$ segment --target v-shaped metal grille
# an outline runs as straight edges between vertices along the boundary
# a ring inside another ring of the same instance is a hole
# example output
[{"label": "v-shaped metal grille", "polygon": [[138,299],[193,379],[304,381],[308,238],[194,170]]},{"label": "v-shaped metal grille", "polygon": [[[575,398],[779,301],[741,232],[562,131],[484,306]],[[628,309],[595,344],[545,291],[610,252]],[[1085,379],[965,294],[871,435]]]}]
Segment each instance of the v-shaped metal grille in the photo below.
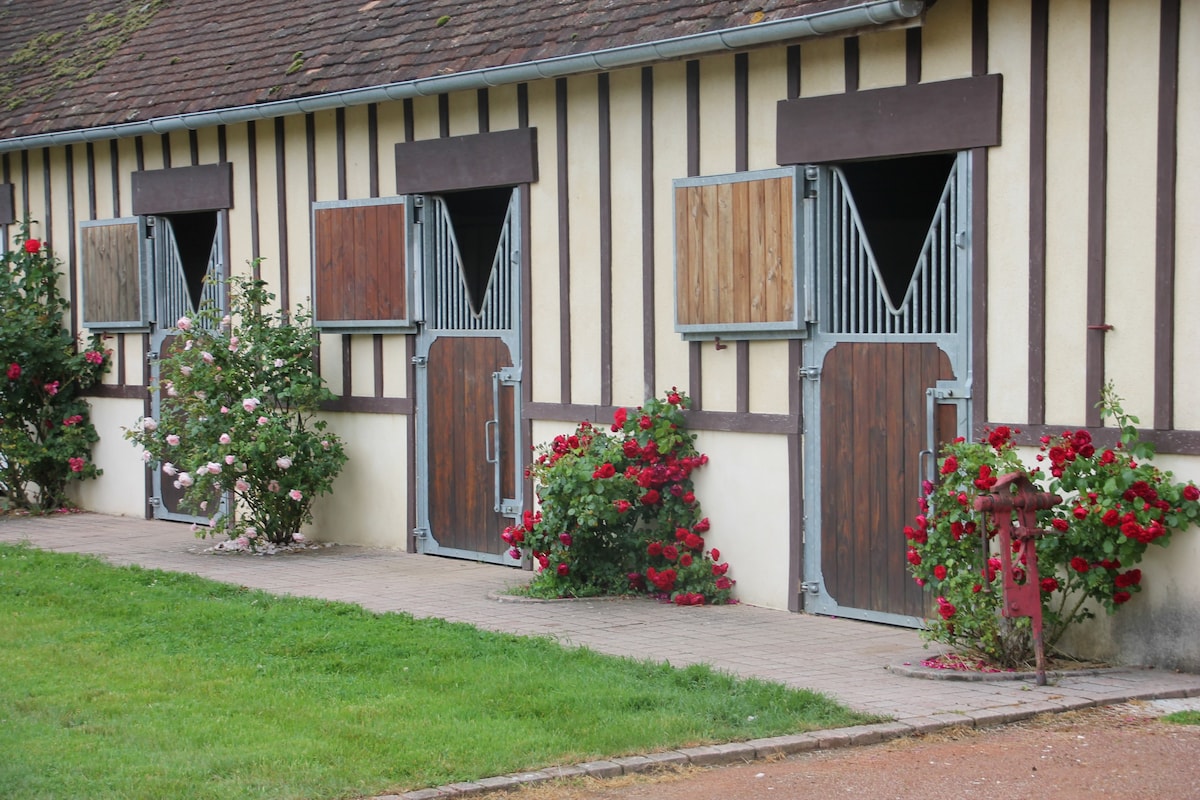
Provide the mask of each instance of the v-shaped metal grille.
[{"label": "v-shaped metal grille", "polygon": [[432,198],[433,210],[429,216],[432,227],[432,267],[429,272],[431,313],[429,317],[431,328],[440,331],[506,331],[512,328],[512,301],[513,271],[516,258],[516,239],[513,228],[516,197],[515,191],[507,208],[499,240],[482,293],[473,299],[451,217],[445,203],[439,198]]},{"label": "v-shaped metal grille", "polygon": [[957,331],[959,312],[958,286],[961,252],[956,242],[960,206],[958,168],[955,163],[943,189],[906,291],[898,303],[890,296],[845,175],[837,168],[832,169],[831,192],[830,287],[827,295],[829,306],[826,318],[829,332],[852,334],[952,334]]},{"label": "v-shaped metal grille", "polygon": [[169,218],[161,217],[157,219],[156,245],[156,292],[158,300],[159,322],[162,326],[173,327],[176,320],[183,316],[192,314],[205,305],[222,307],[220,264],[219,236],[214,236],[209,253],[200,297],[193,297],[189,284],[183,259],[180,254],[173,226]]}]

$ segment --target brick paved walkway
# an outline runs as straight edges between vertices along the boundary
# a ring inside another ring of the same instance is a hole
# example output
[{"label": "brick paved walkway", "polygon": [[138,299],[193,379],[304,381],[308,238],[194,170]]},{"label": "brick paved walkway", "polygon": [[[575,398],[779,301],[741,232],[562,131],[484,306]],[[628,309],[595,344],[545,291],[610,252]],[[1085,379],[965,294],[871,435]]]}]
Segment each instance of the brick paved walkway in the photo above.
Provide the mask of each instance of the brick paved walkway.
[{"label": "brick paved walkway", "polygon": [[[404,611],[418,617],[437,617],[510,633],[552,636],[567,645],[583,645],[603,653],[641,658],[664,658],[677,666],[701,661],[723,670],[823,692],[856,709],[890,717],[896,722],[864,730],[795,738],[819,746],[855,743],[960,724],[981,726],[1019,720],[1038,713],[1145,699],[1200,697],[1200,675],[1134,668],[1054,677],[1042,688],[1027,680],[972,681],[919,679],[888,668],[916,665],[930,655],[915,631],[875,624],[738,605],[719,607],[677,607],[648,600],[611,600],[534,603],[497,600],[497,595],[508,586],[528,580],[528,574],[510,568],[378,549],[344,546],[273,556],[205,553],[211,542],[194,539],[186,525],[93,514],[71,514],[46,518],[0,517],[0,542],[28,542],[42,549],[93,554],[112,562],[189,573],[272,592],[352,602],[375,611]],[[701,747],[691,760],[721,759]],[[431,794],[410,793],[410,798],[443,796]]]}]

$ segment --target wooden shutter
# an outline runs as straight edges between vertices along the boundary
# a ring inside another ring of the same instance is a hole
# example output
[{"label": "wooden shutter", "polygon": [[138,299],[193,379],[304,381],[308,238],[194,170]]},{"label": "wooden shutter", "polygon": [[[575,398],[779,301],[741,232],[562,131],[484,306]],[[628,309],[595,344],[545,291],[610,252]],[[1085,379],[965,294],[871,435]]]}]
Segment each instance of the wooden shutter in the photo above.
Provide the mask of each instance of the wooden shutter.
[{"label": "wooden shutter", "polygon": [[804,333],[803,293],[804,275],[800,254],[800,179],[795,168],[789,168],[675,180],[674,187],[675,221],[676,329],[688,339],[717,337],[732,338],[798,337]]},{"label": "wooden shutter", "polygon": [[148,326],[151,316],[151,297],[148,264],[142,244],[141,226],[137,217],[80,222],[80,252],[83,326],[95,330],[140,328]]},{"label": "wooden shutter", "polygon": [[319,202],[313,204],[313,248],[314,324],[323,328],[365,332],[404,329],[412,326],[411,270],[409,254],[412,244],[409,205],[404,197],[377,199]]}]

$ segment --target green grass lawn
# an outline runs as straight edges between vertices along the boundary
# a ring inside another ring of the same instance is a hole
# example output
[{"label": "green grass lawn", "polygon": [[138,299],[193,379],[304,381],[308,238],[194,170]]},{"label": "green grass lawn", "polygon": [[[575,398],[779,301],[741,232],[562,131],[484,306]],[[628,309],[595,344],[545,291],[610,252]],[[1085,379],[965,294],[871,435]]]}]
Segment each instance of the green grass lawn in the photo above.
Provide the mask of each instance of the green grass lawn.
[{"label": "green grass lawn", "polygon": [[869,722],[821,695],[759,681],[739,680],[700,666],[681,669],[561,647],[552,641],[484,632],[463,624],[370,612],[349,604],[281,597],[180,574],[109,566],[95,559],[0,544],[0,798],[300,798],[318,800],[395,792],[585,760]]}]

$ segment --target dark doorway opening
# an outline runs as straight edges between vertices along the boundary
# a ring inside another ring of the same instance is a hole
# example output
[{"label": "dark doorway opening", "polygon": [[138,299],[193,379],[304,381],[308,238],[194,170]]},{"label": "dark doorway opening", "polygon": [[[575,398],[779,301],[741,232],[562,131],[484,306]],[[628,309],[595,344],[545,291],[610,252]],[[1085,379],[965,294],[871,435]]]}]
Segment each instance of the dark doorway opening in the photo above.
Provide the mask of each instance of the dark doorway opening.
[{"label": "dark doorway opening", "polygon": [[935,154],[885,160],[847,163],[840,165],[849,186],[881,274],[884,287],[894,308],[900,305],[914,274],[930,224],[956,158],[955,154]]},{"label": "dark doorway opening", "polygon": [[217,217],[215,212],[197,212],[170,215],[166,217],[172,228],[188,294],[188,299],[193,311],[198,311],[203,293],[203,283],[209,267],[217,230]]},{"label": "dark doorway opening", "polygon": [[497,188],[463,191],[444,195],[443,199],[453,227],[462,264],[463,276],[472,313],[478,317],[481,313],[512,194],[512,188]]}]

